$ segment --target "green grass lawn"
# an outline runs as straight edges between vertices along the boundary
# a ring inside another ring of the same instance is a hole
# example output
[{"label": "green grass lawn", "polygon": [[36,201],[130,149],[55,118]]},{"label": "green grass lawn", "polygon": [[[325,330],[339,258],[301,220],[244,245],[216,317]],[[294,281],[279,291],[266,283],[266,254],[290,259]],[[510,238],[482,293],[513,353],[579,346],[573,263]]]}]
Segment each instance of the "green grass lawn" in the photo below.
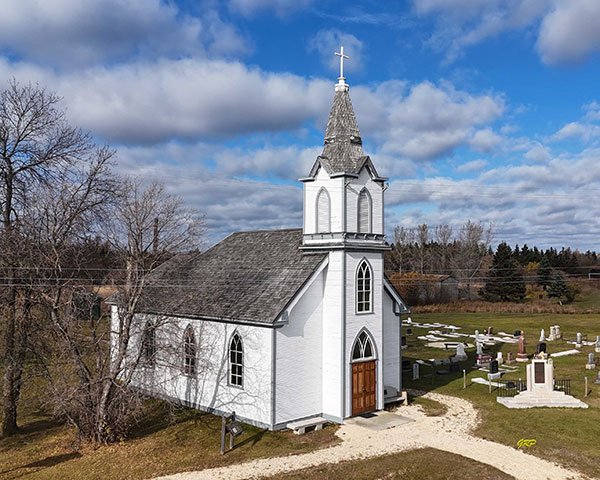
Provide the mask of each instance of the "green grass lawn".
[{"label": "green grass lawn", "polygon": [[[481,437],[515,447],[519,439],[536,439],[536,445],[530,448],[530,453],[558,462],[570,468],[576,469],[600,479],[600,451],[598,444],[600,429],[600,386],[593,383],[599,371],[585,369],[587,353],[593,351],[593,347],[584,347],[581,354],[554,359],[555,378],[571,378],[571,394],[589,404],[589,409],[560,409],[540,408],[520,410],[511,410],[496,402],[496,392],[489,393],[486,385],[471,384],[463,390],[462,369],[467,369],[468,381],[475,376],[485,377],[486,373],[472,369],[475,362],[474,349],[467,350],[470,359],[462,363],[460,374],[428,376],[413,382],[411,372],[405,372],[403,377],[404,387],[435,391],[468,399],[480,410],[483,422],[475,433]],[[412,320],[422,323],[440,322],[464,327],[460,332],[472,334],[476,328],[482,333],[489,326],[494,326],[494,332],[503,331],[509,333],[523,329],[528,342],[527,351],[530,355],[535,351],[541,327],[549,334],[549,326],[559,324],[565,336],[574,336],[578,332],[587,333],[590,340],[600,333],[600,319],[595,315],[552,315],[466,314],[412,314]],[[402,352],[405,359],[447,358],[452,352],[425,347],[415,338],[428,330],[413,328],[414,335],[408,337],[409,347]],[[549,353],[571,349],[575,346],[558,341],[547,343]],[[502,351],[505,359],[509,350],[516,354],[518,349],[516,344],[501,344],[492,348],[492,352]],[[517,364],[520,370],[503,376],[504,379],[526,378],[525,364]],[[589,378],[589,397],[584,397],[584,376]],[[429,368],[421,368],[421,374],[430,374]]]},{"label": "green grass lawn", "polygon": [[458,455],[430,448],[426,448],[362,460],[348,461],[315,467],[270,478],[277,478],[283,480],[301,480],[308,479],[339,480],[412,479],[427,480],[445,480],[451,478],[490,480],[506,480],[515,478],[495,468]]}]

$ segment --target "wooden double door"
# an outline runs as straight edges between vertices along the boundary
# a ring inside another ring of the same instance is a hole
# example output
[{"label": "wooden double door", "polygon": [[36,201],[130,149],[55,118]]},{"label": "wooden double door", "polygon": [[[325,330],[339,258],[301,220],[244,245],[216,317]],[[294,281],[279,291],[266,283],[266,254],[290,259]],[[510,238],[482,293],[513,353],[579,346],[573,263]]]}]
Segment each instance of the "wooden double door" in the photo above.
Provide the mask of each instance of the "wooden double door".
[{"label": "wooden double door", "polygon": [[376,363],[374,360],[352,364],[352,416],[376,410]]}]

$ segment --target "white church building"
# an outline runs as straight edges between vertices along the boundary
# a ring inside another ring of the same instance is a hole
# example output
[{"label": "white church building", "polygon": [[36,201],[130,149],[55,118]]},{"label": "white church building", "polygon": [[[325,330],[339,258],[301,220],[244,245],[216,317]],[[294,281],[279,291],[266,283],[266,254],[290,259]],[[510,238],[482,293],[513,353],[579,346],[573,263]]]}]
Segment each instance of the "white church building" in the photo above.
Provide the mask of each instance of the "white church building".
[{"label": "white church building", "polygon": [[[157,269],[137,317],[138,333],[131,341],[131,355],[140,355],[143,360],[132,385],[153,396],[170,399],[195,408],[219,414],[234,411],[240,420],[268,429],[283,429],[289,422],[317,416],[342,424],[347,417],[384,408],[384,403],[396,400],[402,387],[401,360],[401,317],[409,309],[384,274],[384,252],[390,248],[384,236],[384,196],[387,178],[380,176],[369,156],[363,152],[361,138],[343,73],[335,87],[334,99],[325,134],[323,151],[306,177],[299,180],[303,183],[303,229],[236,232],[202,253],[174,258]],[[118,330],[118,308],[112,305],[113,332]]]}]

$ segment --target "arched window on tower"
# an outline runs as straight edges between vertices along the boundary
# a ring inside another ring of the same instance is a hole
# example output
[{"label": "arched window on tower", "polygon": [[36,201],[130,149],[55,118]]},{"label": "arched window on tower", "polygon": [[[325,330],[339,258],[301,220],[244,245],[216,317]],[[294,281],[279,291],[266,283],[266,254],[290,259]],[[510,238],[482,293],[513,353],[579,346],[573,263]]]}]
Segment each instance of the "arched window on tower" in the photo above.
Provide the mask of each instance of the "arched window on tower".
[{"label": "arched window on tower", "polygon": [[358,266],[356,280],[356,311],[359,313],[365,313],[372,312],[372,274],[371,269],[367,261],[363,259]]},{"label": "arched window on tower", "polygon": [[236,332],[231,339],[229,349],[229,384],[238,387],[243,387],[243,348],[240,335]]},{"label": "arched window on tower", "polygon": [[363,188],[359,194],[358,199],[358,233],[371,233],[372,227],[372,204],[370,195],[367,189]]},{"label": "arched window on tower", "polygon": [[191,375],[196,374],[196,342],[194,332],[192,326],[188,325],[184,333],[183,344],[183,370],[184,374]]},{"label": "arched window on tower", "polygon": [[317,220],[317,233],[327,233],[331,231],[330,222],[330,198],[328,193],[326,189],[322,188],[319,192],[317,198],[316,210]]}]

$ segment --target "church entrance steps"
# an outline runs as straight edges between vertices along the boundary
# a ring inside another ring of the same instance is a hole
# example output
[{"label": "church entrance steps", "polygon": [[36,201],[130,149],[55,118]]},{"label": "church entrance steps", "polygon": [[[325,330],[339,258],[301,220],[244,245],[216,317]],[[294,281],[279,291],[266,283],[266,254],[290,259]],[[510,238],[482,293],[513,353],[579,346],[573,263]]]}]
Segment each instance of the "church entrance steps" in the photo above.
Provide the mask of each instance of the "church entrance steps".
[{"label": "church entrance steps", "polygon": [[289,423],[286,425],[288,429],[294,430],[294,433],[299,435],[305,433],[307,428],[315,427],[315,430],[321,430],[324,424],[330,422],[322,417],[313,417],[306,419]]}]

